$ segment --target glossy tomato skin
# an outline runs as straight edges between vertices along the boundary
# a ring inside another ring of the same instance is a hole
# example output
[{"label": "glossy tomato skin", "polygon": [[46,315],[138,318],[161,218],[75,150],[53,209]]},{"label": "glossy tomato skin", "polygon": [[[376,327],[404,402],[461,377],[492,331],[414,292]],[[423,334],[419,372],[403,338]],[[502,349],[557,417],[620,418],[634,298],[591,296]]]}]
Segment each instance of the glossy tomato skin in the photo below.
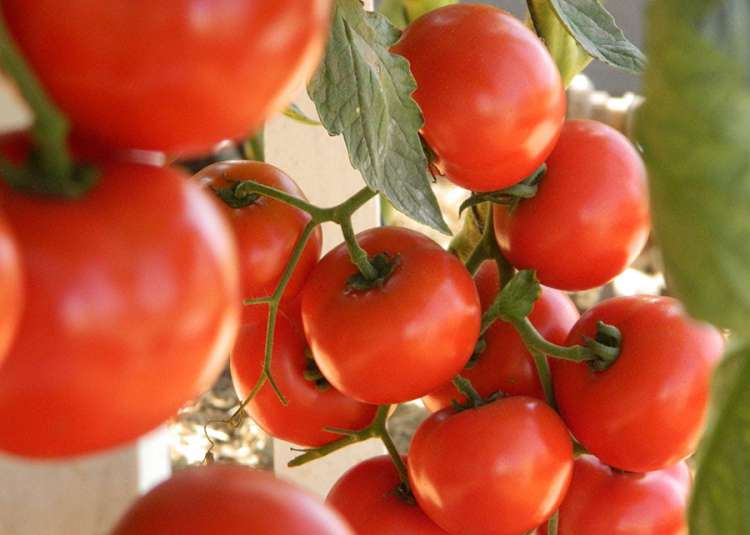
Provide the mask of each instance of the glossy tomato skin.
[{"label": "glossy tomato skin", "polygon": [[[282,277],[297,242],[305,226],[311,219],[308,213],[276,200],[261,196],[251,205],[241,208],[232,208],[221,202],[232,226],[238,245],[243,299],[271,296]],[[207,188],[226,188],[229,180],[250,180],[269,186],[305,200],[304,193],[290,177],[276,167],[262,162],[250,161],[226,161],[210,165],[195,175],[196,179]],[[318,226],[310,237],[283,295],[282,302],[287,303],[299,293],[307,277],[319,258],[322,245],[322,234]],[[267,305],[248,305],[243,308],[243,323],[265,322],[267,314]]]},{"label": "glossy tomato skin", "polygon": [[408,468],[411,487],[419,504],[431,519],[452,535],[518,535],[541,525],[556,511],[563,499],[571,478],[573,466],[572,442],[564,425],[556,413],[542,401],[524,396],[505,398],[480,407],[455,414],[451,408],[433,414],[418,428],[411,445]]},{"label": "glossy tomato skin", "polygon": [[277,0],[269,3],[252,0],[213,1],[193,0],[164,0],[145,4],[121,0],[73,0],[62,3],[55,0],[34,1],[3,0],[1,5],[11,31],[51,96],[81,132],[118,147],[189,153],[206,152],[220,140],[248,135],[291,97],[290,93],[314,70],[326,39],[331,0]]},{"label": "glossy tomato skin", "polygon": [[[350,399],[331,387],[324,391],[319,390],[313,381],[306,380],[303,375],[307,364],[305,353],[306,343],[304,336],[284,314],[280,313],[277,318],[271,372],[281,391],[287,399],[289,405],[283,406],[271,386],[267,382],[246,407],[247,412],[264,430],[273,436],[302,446],[317,447],[341,437],[323,430],[328,427],[357,430],[364,428],[372,422],[378,407]],[[230,360],[233,381],[240,399],[246,398],[255,384],[262,369],[265,347],[266,325],[257,324],[245,324],[241,329]]]},{"label": "glossy tomato skin", "polygon": [[4,190],[0,201],[16,236],[24,272],[25,305],[17,335],[0,374],[0,419],[14,423],[0,434],[0,450],[18,455],[42,458],[67,457],[113,447],[134,439],[172,416],[182,404],[209,387],[219,374],[233,345],[239,321],[239,282],[235,242],[214,200],[176,170],[133,164],[101,165],[99,183],[83,199],[74,201],[29,196]]},{"label": "glossy tomato skin", "polygon": [[724,344],[721,334],[714,327],[689,319],[678,300],[666,297],[635,296],[613,298],[600,303],[585,313],[569,334],[566,345],[583,343],[584,337],[594,337],[598,320],[619,328],[622,336],[621,352],[614,364],[604,372],[595,372],[588,365],[556,360],[552,363],[553,381],[560,412],[571,431],[587,450],[610,466],[631,472],[644,472],[662,469],[678,462],[693,452],[702,431],[707,408],[712,372],[722,353]]},{"label": "glossy tomato skin", "polygon": [[376,404],[402,402],[420,397],[447,381],[465,365],[477,340],[481,318],[478,295],[470,274],[459,260],[428,238],[408,229],[392,227],[380,227],[361,232],[356,238],[370,256],[385,253],[398,257],[398,265],[382,287],[364,291],[347,291],[347,280],[357,272],[343,243],[328,253],[314,269],[302,292],[302,318],[306,336],[320,370],[332,385],[353,399]]},{"label": "glossy tomato skin", "polygon": [[566,122],[557,145],[547,161],[548,169],[534,198],[521,201],[511,214],[506,206],[494,205],[495,234],[502,251],[514,266],[520,269],[535,269],[540,283],[554,288],[570,291],[586,290],[603,285],[626,269],[638,255],[647,241],[650,228],[650,217],[645,167],[639,155],[627,138],[607,125],[590,120],[576,120]]},{"label": "glossy tomato skin", "polygon": [[547,50],[534,33],[505,11],[487,5],[466,4],[446,6],[427,13],[409,25],[392,51],[407,58],[418,86],[414,96],[424,115],[423,135],[439,159],[438,165],[453,183],[474,191],[493,191],[515,184],[533,173],[546,159],[554,147],[564,120],[566,105],[563,87],[558,70]]},{"label": "glossy tomato skin", "polygon": [[[686,511],[691,482],[690,470],[685,463],[681,462],[669,468],[644,474],[614,471],[591,455],[585,455],[576,459],[571,485],[560,510],[558,535],[680,535],[687,535]],[[546,529],[541,529],[541,535],[547,535]]]},{"label": "glossy tomato skin", "polygon": [[[544,395],[533,358],[511,324],[498,320],[488,330],[484,337],[486,347],[472,368],[462,370],[460,374],[470,380],[474,388],[484,397],[500,391],[510,395],[525,395],[544,400]],[[558,344],[564,343],[568,333],[579,317],[576,307],[566,294],[543,286],[541,297],[535,304],[529,318],[538,331],[549,341]],[[486,261],[480,267],[474,277],[483,311],[491,305],[499,289],[498,269],[494,261]],[[449,382],[421,399],[427,408],[433,412],[450,406],[452,399],[462,403],[466,401],[466,397],[458,393],[454,385]]]},{"label": "glossy tomato skin", "polygon": [[418,505],[408,503],[398,495],[397,488],[401,481],[390,457],[385,455],[363,461],[346,472],[336,483],[329,493],[325,503],[339,511],[352,528],[356,535],[447,535],[447,533],[428,518]]},{"label": "glossy tomato skin", "polygon": [[0,212],[0,368],[15,334],[21,316],[23,304],[23,289],[22,271],[17,246],[8,224]]},{"label": "glossy tomato skin", "polygon": [[183,470],[142,497],[130,508],[115,528],[112,535],[205,535],[220,532],[272,535],[354,535],[338,514],[304,491],[267,473],[235,465],[215,464]]}]

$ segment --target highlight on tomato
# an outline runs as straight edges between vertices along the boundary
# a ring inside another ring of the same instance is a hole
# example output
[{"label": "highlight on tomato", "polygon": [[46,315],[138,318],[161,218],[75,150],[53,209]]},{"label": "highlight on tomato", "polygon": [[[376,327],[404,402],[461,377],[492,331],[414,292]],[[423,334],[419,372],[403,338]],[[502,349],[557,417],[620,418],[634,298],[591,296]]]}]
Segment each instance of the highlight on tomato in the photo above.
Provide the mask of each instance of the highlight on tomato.
[{"label": "highlight on tomato", "polygon": [[128,510],[114,529],[112,535],[203,535],[220,532],[266,535],[354,535],[338,513],[322,504],[313,496],[289,483],[277,479],[271,474],[236,465],[213,464],[208,466],[189,468],[177,473],[142,497]]},{"label": "highlight on tomato", "polygon": [[530,175],[546,160],[555,145],[564,121],[566,104],[563,86],[558,69],[541,40],[521,22],[508,13],[493,6],[474,4],[457,4],[439,8],[425,14],[410,24],[392,50],[408,60],[418,87],[413,96],[424,115],[423,136],[437,157],[436,166],[455,184],[474,191],[494,191],[513,185]]},{"label": "highlight on tomato", "polygon": [[[22,270],[16,243],[8,224],[0,212],[0,368],[15,334],[21,315],[23,303],[23,291]],[[0,198],[0,208],[3,202]]]},{"label": "highlight on tomato", "polygon": [[[295,246],[311,217],[306,212],[277,200],[260,195],[250,195],[240,198],[233,193],[238,183],[245,181],[255,181],[306,201],[304,194],[297,184],[281,170],[269,164],[255,161],[224,161],[207,166],[193,177],[201,184],[228,199],[229,203],[222,201],[223,210],[231,223],[238,246],[243,299],[259,298],[271,296],[279,283],[290,260]],[[322,245],[322,234],[319,226],[311,234],[282,296],[282,303],[287,304],[299,293],[307,277],[319,258]],[[243,308],[243,323],[265,322],[268,308],[262,305],[248,305]]]},{"label": "highlight on tomato", "polygon": [[24,275],[25,302],[17,332],[0,372],[0,420],[13,423],[0,432],[0,450],[24,457],[57,458],[91,453],[127,443],[172,417],[181,405],[208,388],[222,370],[234,342],[239,322],[239,283],[236,248],[230,229],[216,204],[216,200],[177,170],[136,164],[104,163],[99,167],[100,181],[84,198],[75,200],[29,195],[7,189],[0,192],[0,204],[15,235]]},{"label": "highlight on tomato", "polygon": [[[2,12],[16,41],[51,97],[82,133],[110,146],[182,153],[207,153],[218,141],[250,135],[272,113],[280,109],[317,66],[327,36],[332,0],[295,0],[212,2],[189,0],[165,0],[141,3],[123,1],[75,0],[60,2],[53,0],[3,0]],[[50,54],[50,43],[54,43],[54,54]]]}]

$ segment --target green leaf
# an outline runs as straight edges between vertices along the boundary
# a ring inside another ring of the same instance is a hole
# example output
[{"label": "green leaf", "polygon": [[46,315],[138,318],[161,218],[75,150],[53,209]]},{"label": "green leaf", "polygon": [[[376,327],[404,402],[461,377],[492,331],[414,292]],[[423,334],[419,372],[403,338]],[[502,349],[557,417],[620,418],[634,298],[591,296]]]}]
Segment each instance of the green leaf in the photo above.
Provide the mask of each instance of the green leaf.
[{"label": "green leaf", "polygon": [[378,11],[387,17],[393,25],[401,29],[403,29],[408,23],[407,14],[403,0],[382,0],[378,9]]},{"label": "green leaf", "polygon": [[646,65],[646,59],[642,52],[626,38],[621,29],[617,26],[613,17],[598,0],[547,0],[568,31],[588,54],[601,61],[615,67],[634,73],[640,73]]},{"label": "green leaf", "polygon": [[575,76],[584,70],[587,65],[591,62],[592,58],[577,42],[562,23],[551,6],[549,0],[528,0],[527,3],[533,26],[537,34],[544,42],[559,69],[564,85],[567,87]]},{"label": "green leaf", "polygon": [[716,31],[702,32],[707,19],[715,18],[716,9],[727,8],[736,3],[731,0],[704,0],[688,2],[681,0],[660,0],[650,5],[648,34],[650,63],[645,79],[646,102],[638,121],[638,133],[649,169],[654,232],[660,245],[670,290],[681,298],[692,315],[746,335],[750,330],[750,91],[747,80],[746,49],[726,49],[727,41],[716,38]]},{"label": "green leaf", "polygon": [[421,113],[411,95],[417,87],[406,60],[388,51],[401,34],[382,14],[365,12],[358,0],[337,0],[330,38],[323,63],[308,87],[308,91],[317,108],[322,123],[331,135],[343,134],[352,165],[359,170],[370,188],[382,192],[398,210],[419,222],[450,235],[432,189],[427,159],[418,134],[424,122]]},{"label": "green leaf", "polygon": [[500,295],[499,304],[499,308],[502,319],[507,321],[514,320],[521,320],[528,316],[531,312],[534,304],[541,295],[541,287],[537,279],[535,270],[522,270],[515,274],[504,287]]},{"label": "green leaf", "polygon": [[320,126],[321,123],[309,117],[295,104],[291,102],[283,111],[283,115],[291,119],[306,125],[315,126]]},{"label": "green leaf", "polygon": [[714,377],[712,407],[705,436],[696,457],[697,471],[689,513],[690,535],[742,535],[750,533],[750,348],[745,347],[727,356]]}]

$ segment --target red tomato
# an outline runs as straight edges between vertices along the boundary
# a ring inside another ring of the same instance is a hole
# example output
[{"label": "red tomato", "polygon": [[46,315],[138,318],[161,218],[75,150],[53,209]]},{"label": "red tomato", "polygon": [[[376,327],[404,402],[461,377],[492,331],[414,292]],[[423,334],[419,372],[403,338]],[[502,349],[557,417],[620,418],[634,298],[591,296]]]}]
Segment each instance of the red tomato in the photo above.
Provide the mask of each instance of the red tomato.
[{"label": "red tomato", "polygon": [[[498,320],[489,328],[484,337],[486,347],[472,368],[461,371],[462,375],[471,381],[473,386],[484,398],[498,391],[511,395],[525,395],[544,400],[544,394],[533,358],[511,324]],[[543,286],[541,297],[535,304],[529,318],[538,331],[549,341],[558,344],[564,343],[568,333],[579,317],[578,311],[572,301],[563,293]],[[485,261],[474,276],[483,310],[490,306],[499,290],[499,278],[495,261]],[[447,383],[422,399],[429,410],[436,411],[451,406],[451,399],[464,403],[467,397],[460,395],[452,383]]]},{"label": "red tomato", "polygon": [[114,146],[174,152],[206,152],[220,140],[245,136],[257,128],[271,113],[279,109],[316,66],[326,38],[331,0],[280,0],[261,2],[254,0],[165,0],[144,3],[125,0],[36,0],[2,0],[2,8],[12,33],[51,96],[81,132]]},{"label": "red tomato", "polygon": [[398,256],[398,262],[393,272],[383,285],[366,291],[347,291],[347,280],[358,271],[350,260],[345,244],[340,245],[324,257],[312,273],[302,291],[302,317],[306,336],[320,370],[333,386],[354,399],[376,404],[401,402],[419,398],[447,381],[466,364],[477,340],[480,324],[480,303],[471,276],[461,262],[427,237],[403,228],[381,227],[361,232],[357,238],[361,246],[372,256],[382,253]]},{"label": "red tomato", "polygon": [[15,232],[25,276],[25,307],[16,337],[0,374],[0,420],[13,423],[0,432],[0,450],[29,457],[62,457],[92,452],[130,441],[172,416],[183,403],[210,386],[224,365],[235,338],[239,316],[239,282],[235,245],[229,228],[212,198],[176,170],[132,164],[111,164],[100,167],[101,181],[83,200],[72,201],[23,195],[7,191],[0,194],[9,222]]},{"label": "red tomato", "polygon": [[572,442],[564,425],[556,413],[542,401],[524,396],[506,398],[455,414],[451,408],[433,414],[418,428],[411,445],[408,468],[412,489],[419,504],[431,519],[452,535],[518,535],[541,525],[557,510],[564,497],[571,478],[573,466]]},{"label": "red tomato", "polygon": [[[222,202],[234,230],[239,249],[243,299],[271,296],[275,290],[291,257],[295,245],[310,217],[307,213],[276,200],[261,196],[251,205],[241,208],[231,208]],[[228,161],[210,165],[194,176],[205,187],[222,188],[228,186],[228,180],[251,180],[277,189],[306,200],[304,194],[294,181],[279,169],[269,164],[253,161]],[[288,302],[299,293],[307,277],[319,258],[322,244],[322,235],[319,226],[310,237],[307,244],[283,295],[283,301]],[[259,305],[250,305],[243,308],[243,323],[265,321],[268,307]]]},{"label": "red tomato", "polygon": [[558,70],[546,48],[533,32],[508,13],[493,6],[466,4],[446,6],[427,13],[411,24],[392,50],[409,60],[417,85],[414,97],[424,115],[423,135],[440,160],[438,166],[458,185],[476,191],[493,191],[515,184],[533,173],[546,159],[554,147],[564,120],[566,105],[563,87]]},{"label": "red tomato", "polygon": [[331,490],[325,502],[339,511],[353,529],[356,535],[448,535],[445,531],[432,522],[418,506],[407,502],[399,496],[397,489],[400,484],[400,478],[390,457],[386,455],[369,459],[353,467],[340,478]]},{"label": "red tomato", "polygon": [[23,300],[22,285],[22,272],[16,243],[4,218],[0,214],[0,368],[15,334],[22,311]]},{"label": "red tomato", "polygon": [[127,512],[115,528],[112,535],[204,535],[220,533],[263,535],[353,535],[340,516],[306,492],[269,474],[234,465],[215,464],[181,471],[140,498]]},{"label": "red tomato", "polygon": [[[558,535],[687,535],[686,510],[691,481],[689,469],[684,462],[663,470],[642,474],[615,471],[588,454],[576,459],[571,485],[560,510]],[[541,529],[541,535],[547,535],[546,529]]]},{"label": "red tomato", "polygon": [[[341,437],[323,430],[327,427],[357,430],[364,428],[371,423],[378,407],[348,398],[330,386],[322,392],[313,381],[307,380],[303,376],[307,363],[305,352],[306,342],[303,335],[284,314],[280,313],[277,317],[271,369],[273,377],[289,403],[286,407],[282,405],[274,391],[267,382],[247,406],[248,413],[263,429],[273,436],[302,446],[317,447]],[[246,398],[260,376],[264,358],[266,325],[257,323],[242,326],[231,359],[231,369],[233,381],[240,399]]]},{"label": "red tomato", "polygon": [[506,206],[496,205],[494,211],[495,234],[502,251],[515,267],[522,269],[535,269],[541,283],[554,288],[571,291],[584,290],[603,285],[626,269],[641,251],[648,237],[650,226],[646,172],[642,160],[627,138],[609,126],[594,121],[576,120],[565,123],[559,142],[547,161],[548,169],[534,198],[522,201],[511,213]]},{"label": "red tomato", "polygon": [[724,343],[721,334],[712,326],[694,321],[687,317],[678,301],[666,297],[637,296],[613,298],[602,302],[585,313],[571,331],[566,343],[570,345],[584,343],[584,337],[595,337],[597,322],[601,321],[619,328],[622,336],[621,352],[614,364],[604,372],[593,371],[587,364],[558,360],[552,362],[553,381],[560,412],[571,431],[587,450],[612,467],[634,472],[644,472],[658,470],[676,463],[693,452],[702,430],[708,402],[710,381],[714,367],[722,354]]}]

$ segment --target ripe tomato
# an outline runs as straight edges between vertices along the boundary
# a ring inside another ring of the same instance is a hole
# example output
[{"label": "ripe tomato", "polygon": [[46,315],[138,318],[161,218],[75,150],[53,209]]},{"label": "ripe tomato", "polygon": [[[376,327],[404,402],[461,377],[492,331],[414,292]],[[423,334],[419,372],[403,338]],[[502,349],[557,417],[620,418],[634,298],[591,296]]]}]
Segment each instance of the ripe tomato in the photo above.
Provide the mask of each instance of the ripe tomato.
[{"label": "ripe tomato", "polygon": [[276,0],[268,3],[254,0],[213,1],[193,0],[164,0],[139,4],[126,0],[71,0],[62,3],[56,0],[2,0],[2,9],[11,31],[51,96],[80,131],[113,146],[173,152],[206,152],[218,141],[248,135],[284,103],[292,91],[315,68],[324,44],[330,13],[331,0]]},{"label": "ripe tomato", "polygon": [[[544,400],[544,394],[533,358],[511,324],[498,320],[489,328],[484,337],[486,345],[472,368],[461,371],[462,375],[471,381],[473,386],[485,398],[498,391],[511,395],[525,395]],[[578,311],[572,301],[563,293],[543,286],[541,297],[535,304],[529,318],[540,333],[548,340],[557,344],[563,344],[568,333],[579,317]],[[494,261],[485,261],[474,276],[483,310],[490,306],[499,290],[498,270]],[[451,399],[463,403],[467,398],[458,392],[452,383],[447,383],[422,399],[429,410],[436,411],[451,405]]]},{"label": "ripe tomato", "polygon": [[[273,436],[302,446],[317,447],[341,437],[323,430],[327,427],[357,430],[364,428],[372,422],[377,409],[375,405],[365,404],[348,398],[330,386],[325,390],[319,389],[314,381],[305,379],[304,374],[308,362],[305,354],[306,342],[303,335],[283,313],[278,313],[271,367],[272,374],[281,391],[288,400],[288,405],[283,407],[271,386],[266,383],[247,406],[248,413],[263,429]],[[231,369],[233,381],[240,399],[247,397],[260,375],[264,359],[266,324],[256,323],[242,326],[231,359]]]},{"label": "ripe tomato", "polygon": [[[243,298],[267,297],[273,294],[291,257],[295,245],[310,217],[307,213],[276,200],[261,196],[253,203],[243,208],[232,208],[222,202],[233,228],[238,244]],[[306,200],[304,194],[294,181],[279,169],[266,163],[251,161],[228,161],[210,165],[194,176],[205,187],[223,188],[228,186],[230,180],[252,180]],[[322,236],[319,226],[310,237],[283,295],[283,301],[288,302],[299,293],[307,277],[319,258],[322,244]],[[251,305],[243,308],[243,323],[265,321],[267,314],[267,306]]]},{"label": "ripe tomato", "polygon": [[564,120],[566,105],[563,87],[557,67],[543,44],[534,33],[508,13],[492,6],[466,4],[446,6],[427,13],[408,26],[392,51],[408,59],[417,84],[414,96],[424,115],[423,135],[439,159],[438,165],[455,184],[476,191],[493,191],[515,184],[533,173],[546,159],[554,147]]},{"label": "ripe tomato", "polygon": [[400,483],[400,478],[390,457],[386,455],[369,459],[353,467],[340,478],[331,490],[326,500],[327,504],[338,510],[347,521],[357,535],[448,535],[445,531],[431,521],[417,505],[409,503],[399,496],[397,489]]},{"label": "ripe tomato", "polygon": [[[688,535],[685,516],[691,481],[690,473],[686,464],[682,462],[663,470],[643,474],[614,471],[591,455],[586,455],[576,459],[571,484],[560,510],[558,535],[670,535]],[[541,529],[541,535],[547,535],[546,529]]]},{"label": "ripe tomato", "polygon": [[541,181],[536,197],[523,201],[511,212],[506,206],[496,205],[494,209],[495,234],[502,251],[515,267],[522,269],[535,269],[541,283],[554,288],[571,291],[584,290],[603,285],[623,271],[639,254],[648,238],[650,221],[645,167],[640,157],[627,138],[609,126],[594,121],[578,120],[566,122],[556,147],[547,161],[548,171]]},{"label": "ripe tomato", "polygon": [[15,334],[21,314],[23,302],[22,281],[22,273],[17,246],[4,217],[0,216],[0,368]]},{"label": "ripe tomato", "polygon": [[676,463],[693,452],[702,430],[707,407],[712,372],[722,353],[724,344],[721,334],[712,326],[694,321],[687,317],[678,301],[666,297],[637,296],[613,298],[602,302],[585,313],[569,334],[566,345],[584,343],[584,337],[595,337],[597,322],[601,321],[619,328],[622,336],[621,354],[610,368],[602,372],[593,371],[587,364],[556,360],[552,362],[553,381],[560,412],[571,431],[587,450],[612,467],[634,472],[644,472],[658,470]]},{"label": "ripe tomato", "polygon": [[213,199],[175,170],[132,164],[111,164],[100,167],[101,181],[84,199],[75,201],[29,196],[5,190],[0,198],[16,236],[25,277],[25,306],[15,341],[0,372],[0,420],[13,423],[0,432],[0,450],[29,457],[62,457],[92,452],[130,441],[172,416],[183,403],[207,388],[221,371],[234,341],[239,319],[239,283],[235,245],[230,230]]},{"label": "ripe tomato", "polygon": [[376,404],[401,402],[419,398],[447,381],[465,365],[472,352],[478,336],[480,324],[480,304],[472,278],[461,262],[427,237],[403,228],[381,227],[361,232],[356,239],[371,256],[384,253],[397,257],[396,268],[382,285],[366,291],[348,291],[347,280],[358,271],[350,259],[344,243],[326,255],[313,271],[302,291],[302,317],[306,336],[320,370],[333,386],[354,399]]},{"label": "ripe tomato", "polygon": [[541,525],[556,511],[563,499],[571,478],[573,466],[572,442],[564,425],[556,413],[542,401],[523,396],[505,398],[474,409],[465,410],[457,414],[450,408],[433,414],[418,428],[411,445],[408,468],[412,489],[419,504],[431,519],[452,535],[518,535]]},{"label": "ripe tomato", "polygon": [[286,482],[276,479],[270,474],[235,465],[215,464],[181,471],[140,498],[127,512],[115,528],[112,535],[204,535],[216,533],[242,533],[262,535],[353,535],[337,513],[322,504],[306,492]]}]

